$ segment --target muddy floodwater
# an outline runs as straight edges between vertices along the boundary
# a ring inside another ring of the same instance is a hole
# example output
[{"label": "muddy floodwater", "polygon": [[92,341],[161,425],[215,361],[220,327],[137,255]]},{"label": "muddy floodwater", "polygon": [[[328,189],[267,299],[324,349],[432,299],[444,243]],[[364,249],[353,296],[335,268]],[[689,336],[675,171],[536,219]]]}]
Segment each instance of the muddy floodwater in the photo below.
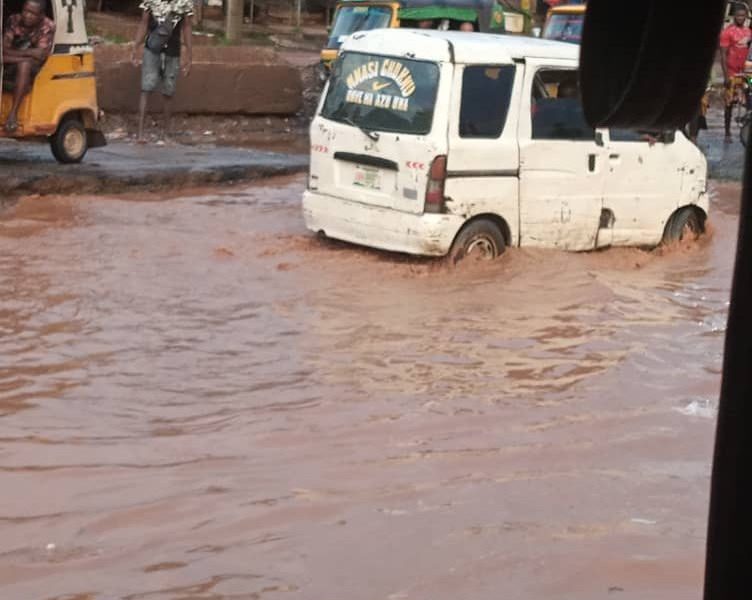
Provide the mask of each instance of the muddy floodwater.
[{"label": "muddy floodwater", "polygon": [[299,177],[178,197],[149,196],[27,198],[0,215],[0,599],[5,600],[480,600],[701,599],[710,464],[738,210],[738,186],[714,187],[710,236],[666,251],[614,250],[585,254],[511,249],[496,264],[445,265],[315,240],[303,227],[299,205],[304,179]]}]

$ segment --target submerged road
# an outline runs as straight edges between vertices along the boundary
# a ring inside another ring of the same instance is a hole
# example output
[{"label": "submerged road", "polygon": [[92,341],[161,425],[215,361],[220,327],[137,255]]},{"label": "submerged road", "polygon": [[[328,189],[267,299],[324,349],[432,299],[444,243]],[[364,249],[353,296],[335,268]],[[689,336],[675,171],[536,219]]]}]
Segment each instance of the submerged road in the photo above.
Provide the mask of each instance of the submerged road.
[{"label": "submerged road", "polygon": [[583,254],[511,249],[496,263],[459,267],[318,241],[303,229],[300,209],[303,175],[217,191],[165,194],[28,198],[0,214],[0,594],[3,600],[345,599],[349,600],[700,599],[715,408],[738,213],[738,185],[714,185],[710,233],[699,241],[660,251],[616,250]]}]

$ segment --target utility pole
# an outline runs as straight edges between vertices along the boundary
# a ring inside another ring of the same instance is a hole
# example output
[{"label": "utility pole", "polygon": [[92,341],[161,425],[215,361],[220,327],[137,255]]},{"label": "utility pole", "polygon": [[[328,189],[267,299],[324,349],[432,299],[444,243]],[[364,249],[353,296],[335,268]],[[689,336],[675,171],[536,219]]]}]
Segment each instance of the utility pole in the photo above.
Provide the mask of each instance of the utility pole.
[{"label": "utility pole", "polygon": [[244,0],[227,0],[226,24],[225,29],[225,36],[228,42],[236,42],[240,40],[241,36],[241,31],[243,20],[243,10]]}]

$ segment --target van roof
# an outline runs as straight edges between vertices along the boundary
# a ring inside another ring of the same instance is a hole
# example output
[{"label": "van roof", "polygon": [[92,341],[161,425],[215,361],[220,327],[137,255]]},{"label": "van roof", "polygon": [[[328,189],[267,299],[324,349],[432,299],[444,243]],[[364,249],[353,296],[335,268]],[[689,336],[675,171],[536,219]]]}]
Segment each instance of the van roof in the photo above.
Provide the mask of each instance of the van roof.
[{"label": "van roof", "polygon": [[343,43],[342,50],[380,55],[399,56],[428,60],[437,60],[467,64],[507,63],[526,58],[579,59],[579,46],[556,41],[513,35],[473,33],[467,32],[387,28],[354,33]]}]

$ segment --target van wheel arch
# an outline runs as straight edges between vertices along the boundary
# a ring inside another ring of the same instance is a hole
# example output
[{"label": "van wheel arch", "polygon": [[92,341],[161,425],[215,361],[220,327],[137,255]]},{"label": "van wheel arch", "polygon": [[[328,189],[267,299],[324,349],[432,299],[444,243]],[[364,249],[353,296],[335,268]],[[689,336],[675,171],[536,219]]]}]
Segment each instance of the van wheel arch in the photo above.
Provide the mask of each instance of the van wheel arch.
[{"label": "van wheel arch", "polygon": [[668,244],[674,242],[682,241],[686,228],[689,228],[694,234],[699,235],[705,232],[705,227],[707,216],[704,210],[695,205],[686,205],[678,208],[672,213],[666,223],[661,241],[662,244]]},{"label": "van wheel arch", "polygon": [[[479,234],[490,239],[488,241],[497,240],[491,243],[496,247],[497,252],[496,256],[502,254],[510,243],[511,239],[511,232],[509,227],[505,220],[498,215],[490,213],[476,215],[464,222],[454,238],[449,252],[449,256],[455,263],[465,257],[467,238],[469,234],[472,237]],[[486,231],[482,232],[485,227]]]},{"label": "van wheel arch", "polygon": [[504,218],[497,214],[493,213],[481,213],[483,214],[474,215],[469,219],[465,221],[456,234],[453,242],[456,240],[462,230],[472,223],[480,219],[491,221],[498,227],[502,234],[506,246],[511,246],[511,231],[507,222]]}]

